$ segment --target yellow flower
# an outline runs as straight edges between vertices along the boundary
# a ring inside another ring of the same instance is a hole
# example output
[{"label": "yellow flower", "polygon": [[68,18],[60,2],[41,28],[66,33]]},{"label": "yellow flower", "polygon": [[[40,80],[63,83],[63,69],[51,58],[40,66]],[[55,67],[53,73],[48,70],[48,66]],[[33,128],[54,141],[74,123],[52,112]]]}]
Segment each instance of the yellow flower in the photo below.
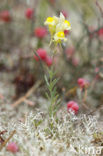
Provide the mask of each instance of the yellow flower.
[{"label": "yellow flower", "polygon": [[64,30],[70,30],[71,28],[70,22],[66,20],[65,19],[64,15],[61,13],[60,12],[60,17],[52,16],[54,17],[48,17],[45,22],[45,23],[43,24],[48,25],[49,30],[51,34],[51,41],[53,38],[53,41],[57,42],[61,42],[62,40],[65,41],[67,40],[64,33]]},{"label": "yellow flower", "polygon": [[50,25],[53,26],[57,24],[58,20],[58,18],[54,16],[55,17],[48,17],[45,22],[44,24],[46,25]]},{"label": "yellow flower", "polygon": [[62,40],[66,41],[67,39],[66,40],[64,32],[59,32],[55,33],[54,37],[54,41],[57,42],[61,42]]},{"label": "yellow flower", "polygon": [[48,17],[45,22],[45,23],[43,24],[48,25],[50,33],[51,33],[51,35],[52,37],[55,32],[56,30],[56,25],[58,22],[58,17],[54,16],[52,17]]}]

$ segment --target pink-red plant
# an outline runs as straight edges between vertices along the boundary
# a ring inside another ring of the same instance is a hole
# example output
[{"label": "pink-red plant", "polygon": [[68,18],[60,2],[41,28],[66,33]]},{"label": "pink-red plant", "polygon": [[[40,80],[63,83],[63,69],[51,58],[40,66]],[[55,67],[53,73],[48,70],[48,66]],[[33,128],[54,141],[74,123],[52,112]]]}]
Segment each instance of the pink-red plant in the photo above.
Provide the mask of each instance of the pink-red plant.
[{"label": "pink-red plant", "polygon": [[0,12],[0,20],[4,21],[5,22],[10,22],[11,20],[11,16],[9,11],[8,10],[4,10]]},{"label": "pink-red plant", "polygon": [[70,110],[74,112],[76,115],[78,112],[79,108],[78,104],[74,101],[69,101],[67,104],[67,110],[70,111]]},{"label": "pink-red plant", "polygon": [[[41,60],[45,61],[47,57],[47,53],[45,49],[40,48],[36,51],[36,54],[34,54],[34,58],[36,61],[39,61],[40,58]],[[36,55],[37,54],[37,55]]]},{"label": "pink-red plant", "polygon": [[79,78],[77,81],[77,82],[81,89],[82,87],[82,89],[88,87],[89,83],[86,79],[82,78]]},{"label": "pink-red plant", "polygon": [[44,27],[37,27],[34,31],[34,35],[38,38],[42,39],[43,38],[47,35],[47,29]]},{"label": "pink-red plant", "polygon": [[25,15],[28,19],[32,19],[34,15],[34,9],[30,8],[27,8],[26,13],[25,11]]},{"label": "pink-red plant", "polygon": [[12,142],[7,145],[7,150],[13,153],[19,152],[18,151],[19,149],[16,143],[14,142]]},{"label": "pink-red plant", "polygon": [[64,30],[64,34],[67,36],[68,35],[70,31],[68,30]]},{"label": "pink-red plant", "polygon": [[53,61],[53,59],[49,56],[47,56],[45,62],[48,67],[50,67],[52,65]]}]

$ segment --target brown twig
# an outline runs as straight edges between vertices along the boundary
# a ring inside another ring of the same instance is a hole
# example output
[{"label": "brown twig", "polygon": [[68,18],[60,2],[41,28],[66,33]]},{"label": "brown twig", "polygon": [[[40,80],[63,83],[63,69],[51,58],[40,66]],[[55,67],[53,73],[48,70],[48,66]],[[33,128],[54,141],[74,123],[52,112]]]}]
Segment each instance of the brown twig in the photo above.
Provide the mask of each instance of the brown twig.
[{"label": "brown twig", "polygon": [[8,139],[5,140],[0,147],[0,152],[3,148],[7,143],[13,136],[16,132],[16,130],[14,130],[8,138]]},{"label": "brown twig", "polygon": [[14,107],[16,107],[23,102],[35,91],[36,91],[36,89],[40,86],[41,82],[42,81],[39,81],[31,88],[30,89],[24,96],[20,98],[15,102],[11,105]]}]

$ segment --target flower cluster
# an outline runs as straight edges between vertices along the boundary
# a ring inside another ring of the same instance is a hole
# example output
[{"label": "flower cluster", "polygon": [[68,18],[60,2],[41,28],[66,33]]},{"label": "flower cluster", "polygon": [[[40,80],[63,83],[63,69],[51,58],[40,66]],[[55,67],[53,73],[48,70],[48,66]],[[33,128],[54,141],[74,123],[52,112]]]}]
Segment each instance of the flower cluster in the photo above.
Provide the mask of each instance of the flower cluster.
[{"label": "flower cluster", "polygon": [[0,21],[9,22],[11,21],[11,15],[9,11],[8,10],[4,10],[0,12]]},{"label": "flower cluster", "polygon": [[37,27],[36,29],[35,27],[34,34],[37,38],[42,39],[47,35],[47,31],[45,27]]},{"label": "flower cluster", "polygon": [[7,145],[7,150],[13,153],[19,152],[18,151],[19,149],[16,143],[14,142],[12,142]]},{"label": "flower cluster", "polygon": [[88,88],[89,84],[89,80],[88,82],[87,80],[83,78],[79,78],[77,81],[79,86],[81,86],[79,87],[83,89],[84,88]]},{"label": "flower cluster", "polygon": [[26,12],[25,13],[26,18],[28,19],[32,19],[34,15],[34,9],[31,8],[27,8]]},{"label": "flower cluster", "polygon": [[69,111],[70,110],[74,112],[76,115],[78,112],[79,108],[78,104],[74,101],[69,101],[67,104],[67,110]]},{"label": "flower cluster", "polygon": [[60,17],[52,16],[54,17],[48,17],[45,22],[44,24],[47,25],[48,25],[48,26],[51,36],[52,41],[57,42],[55,43],[60,43],[62,41],[66,41],[67,39],[65,36],[64,30],[65,31],[66,30],[70,30],[71,28],[70,22],[66,20],[65,19],[64,15],[61,13],[60,12]]}]

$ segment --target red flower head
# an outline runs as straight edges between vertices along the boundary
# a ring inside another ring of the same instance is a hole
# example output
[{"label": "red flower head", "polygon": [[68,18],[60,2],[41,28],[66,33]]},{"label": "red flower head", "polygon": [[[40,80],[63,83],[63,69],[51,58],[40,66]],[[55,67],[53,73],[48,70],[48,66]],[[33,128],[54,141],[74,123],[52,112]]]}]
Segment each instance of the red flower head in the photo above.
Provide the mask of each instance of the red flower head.
[{"label": "red flower head", "polygon": [[1,11],[0,14],[0,19],[5,22],[10,22],[11,20],[11,16],[9,11],[7,10],[3,10],[5,11]]},{"label": "red flower head", "polygon": [[82,78],[79,78],[77,82],[78,82],[78,84],[82,89],[86,87],[88,87],[89,83],[88,81]]},{"label": "red flower head", "polygon": [[32,19],[34,14],[34,10],[32,8],[28,8],[25,13],[25,15],[28,19]]},{"label": "red flower head", "polygon": [[53,61],[51,57],[47,56],[45,62],[46,63],[48,67],[52,65]]},{"label": "red flower head", "polygon": [[69,111],[70,110],[74,112],[76,115],[78,112],[79,108],[78,104],[74,101],[69,101],[67,104],[67,110]]},{"label": "red flower head", "polygon": [[45,27],[39,27],[35,29],[34,32],[35,36],[41,39],[45,37],[47,35],[47,31]]},{"label": "red flower head", "polygon": [[64,30],[64,34],[67,36],[69,34],[69,30]]},{"label": "red flower head", "polygon": [[44,61],[45,61],[47,57],[47,53],[46,50],[45,50],[41,48],[39,48],[36,53],[37,53],[37,57],[36,55],[34,55],[34,59],[37,61],[39,61],[39,58]]},{"label": "red flower head", "polygon": [[19,152],[17,151],[19,150],[18,147],[15,142],[12,142],[7,145],[7,150],[13,153]]}]

